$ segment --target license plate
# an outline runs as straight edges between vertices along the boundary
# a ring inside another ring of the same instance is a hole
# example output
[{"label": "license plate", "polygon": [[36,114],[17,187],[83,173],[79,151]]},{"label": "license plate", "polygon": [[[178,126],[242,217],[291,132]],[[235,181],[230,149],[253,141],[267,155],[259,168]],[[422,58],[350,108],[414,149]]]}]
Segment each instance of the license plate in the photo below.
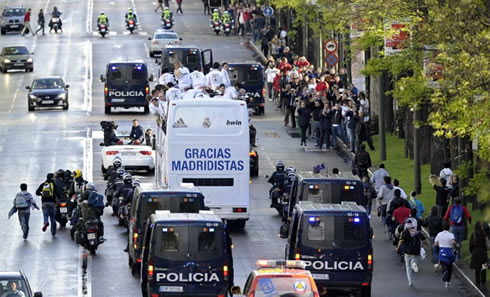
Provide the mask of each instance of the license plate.
[{"label": "license plate", "polygon": [[111,100],[113,101],[111,102],[123,102],[126,100],[123,98],[119,98],[121,99],[115,98]]},{"label": "license plate", "polygon": [[313,279],[318,280],[329,280],[329,274],[312,274],[313,278]]},{"label": "license plate", "polygon": [[183,287],[181,286],[161,286],[160,285],[159,292],[183,292]]},{"label": "license plate", "polygon": [[11,25],[10,28],[17,28],[20,26],[18,25]]},{"label": "license plate", "polygon": [[93,240],[96,239],[96,234],[94,233],[88,233],[87,235],[87,239],[89,240]]},{"label": "license plate", "polygon": [[61,207],[60,209],[60,213],[67,213],[67,207]]},{"label": "license plate", "polygon": [[41,104],[54,104],[54,100],[45,100],[41,102],[43,103]]},{"label": "license plate", "polygon": [[125,156],[136,156],[136,152],[122,152],[122,155]]},{"label": "license plate", "polygon": [[106,29],[101,29],[101,32],[104,33],[105,33]]},{"label": "license plate", "polygon": [[14,66],[24,66],[24,64],[22,63],[15,63]]}]

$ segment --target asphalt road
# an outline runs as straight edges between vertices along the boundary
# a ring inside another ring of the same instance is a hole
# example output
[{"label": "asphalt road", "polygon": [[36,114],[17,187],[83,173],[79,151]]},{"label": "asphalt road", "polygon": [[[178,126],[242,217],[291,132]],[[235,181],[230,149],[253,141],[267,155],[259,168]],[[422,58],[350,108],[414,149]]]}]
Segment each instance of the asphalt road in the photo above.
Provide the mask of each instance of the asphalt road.
[{"label": "asphalt road", "polygon": [[[96,256],[90,257],[86,278],[82,281],[81,250],[71,239],[67,230],[59,230],[55,238],[41,231],[42,215],[40,211],[31,212],[31,230],[28,241],[24,241],[16,216],[7,221],[7,214],[20,183],[26,182],[33,193],[47,173],[60,169],[83,169],[86,178],[95,182],[100,193],[106,188],[100,172],[101,159],[99,143],[100,127],[98,123],[102,120],[116,120],[122,130],[129,130],[132,118],[138,118],[144,128],[155,126],[152,116],[140,114],[137,110],[121,111],[106,117],[103,111],[103,86],[98,80],[107,62],[113,59],[143,60],[147,62],[152,73],[158,74],[158,67],[148,56],[148,39],[159,26],[159,15],[153,11],[157,1],[138,0],[96,1],[88,0],[43,0],[13,1],[5,0],[0,4],[21,5],[33,8],[33,25],[37,20],[37,13],[41,7],[49,12],[56,5],[63,13],[64,33],[33,37],[11,34],[0,37],[0,46],[24,45],[35,52],[34,73],[14,72],[0,75],[0,187],[3,193],[0,204],[3,213],[0,217],[0,240],[3,244],[0,250],[0,271],[25,270],[34,289],[52,297],[85,296],[108,297],[141,297],[138,279],[131,276],[127,263],[127,254],[123,252],[127,239],[124,229],[118,226],[109,209],[105,210],[104,221],[107,241],[99,247]],[[285,240],[277,237],[280,224],[279,216],[269,206],[267,195],[269,187],[264,176],[272,173],[275,164],[279,159],[300,171],[311,170],[313,165],[324,161],[329,169],[336,167],[344,171],[350,170],[350,166],[341,155],[334,151],[325,152],[305,151],[299,147],[299,140],[289,137],[282,121],[282,115],[267,102],[266,115],[252,119],[258,131],[258,150],[260,158],[260,176],[254,179],[251,186],[251,217],[244,231],[232,233],[234,248],[235,283],[243,286],[248,273],[255,268],[256,259],[283,259]],[[429,261],[425,261],[415,279],[415,287],[408,286],[403,265],[397,259],[390,242],[384,239],[383,231],[377,219],[372,219],[375,232],[373,296],[397,296],[401,297],[424,296],[471,296],[456,277],[451,289],[444,289],[440,274],[433,273]],[[175,15],[176,30],[184,40],[184,44],[194,44],[202,48],[212,48],[217,61],[244,61],[256,58],[244,39],[238,37],[215,36],[209,27],[208,17],[202,14],[202,1],[184,0],[184,15]],[[27,87],[35,77],[59,75],[70,85],[70,111],[40,110],[29,113],[27,109]],[[128,7],[135,7],[141,27],[132,36],[124,32],[124,14]],[[95,33],[96,14],[103,10],[110,19],[112,33],[104,40]],[[153,181],[153,176],[141,176],[142,181]],[[170,3],[173,11],[176,3]]]}]

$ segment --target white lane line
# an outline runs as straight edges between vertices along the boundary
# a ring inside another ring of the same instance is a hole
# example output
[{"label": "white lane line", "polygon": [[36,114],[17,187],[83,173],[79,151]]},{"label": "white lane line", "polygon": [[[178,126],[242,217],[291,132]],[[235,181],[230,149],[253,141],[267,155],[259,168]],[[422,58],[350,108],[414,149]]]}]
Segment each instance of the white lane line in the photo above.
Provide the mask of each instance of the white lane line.
[{"label": "white lane line", "polygon": [[146,42],[142,44],[144,44],[144,46],[146,53],[146,57],[149,57],[150,53],[147,43]]},{"label": "white lane line", "polygon": [[87,18],[86,29],[88,33],[92,32],[92,27],[93,9],[93,4],[94,6],[93,0],[89,0],[88,2],[87,9]]},{"label": "white lane line", "polygon": [[83,174],[86,180],[90,182],[92,181],[93,177],[93,140],[91,136],[91,132],[90,128],[87,128],[87,131],[84,145],[83,150]]},{"label": "white lane line", "polygon": [[10,108],[8,112],[11,113],[12,113],[13,110],[21,87],[24,80],[24,76],[23,75],[21,79],[20,79],[15,92],[13,97],[12,100]]},{"label": "white lane line", "polygon": [[[133,0],[131,0],[131,4],[135,15],[138,16],[137,10],[136,8],[135,1]],[[141,20],[142,19],[138,18],[137,23],[138,27],[141,28],[142,28]]]},{"label": "white lane line", "polygon": [[86,51],[85,58],[86,56],[85,69],[85,73],[84,82],[85,86],[84,99],[84,110],[88,112],[92,112],[92,89],[93,67],[93,51],[92,44],[89,40],[86,45]]}]

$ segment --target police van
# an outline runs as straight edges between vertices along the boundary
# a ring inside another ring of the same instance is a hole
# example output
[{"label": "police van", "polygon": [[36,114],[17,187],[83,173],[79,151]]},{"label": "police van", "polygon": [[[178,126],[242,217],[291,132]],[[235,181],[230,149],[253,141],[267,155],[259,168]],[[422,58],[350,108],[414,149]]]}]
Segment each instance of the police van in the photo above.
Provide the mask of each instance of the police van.
[{"label": "police van", "polygon": [[284,215],[284,220],[288,220],[296,204],[300,201],[309,201],[317,203],[340,203],[343,201],[352,201],[360,205],[364,205],[364,198],[362,182],[360,181],[359,177],[351,173],[329,174],[324,174],[309,172],[299,172],[295,181],[293,182],[289,196],[288,207]]},{"label": "police van", "polygon": [[312,274],[319,289],[326,289],[330,292],[341,291],[360,292],[362,297],[370,297],[373,267],[372,232],[367,214],[364,208],[353,202],[343,202],[339,204],[321,204],[308,201],[300,201],[294,209],[286,247],[286,260],[301,260],[306,263],[306,267]]},{"label": "police van", "polygon": [[100,76],[100,81],[104,83],[105,114],[110,114],[112,108],[121,107],[127,109],[133,107],[144,107],[144,113],[149,113],[149,104],[146,98],[150,91],[149,83],[154,80],[153,74],[149,75],[147,65],[142,61],[127,62],[121,61],[112,61],[106,65],[106,74]]},{"label": "police van", "polygon": [[250,164],[248,112],[246,104],[240,100],[217,99],[195,99],[191,100],[180,100],[171,102],[169,106],[166,127],[158,126],[156,141],[156,171],[157,185],[161,187],[174,186],[183,183],[193,183],[205,195],[205,204],[230,225],[237,228],[243,228],[250,215]]},{"label": "police van", "polygon": [[139,270],[141,261],[142,235],[146,223],[150,216],[158,210],[167,210],[173,213],[197,213],[201,210],[205,210],[204,197],[200,191],[191,184],[182,184],[178,187],[164,189],[158,188],[151,184],[137,184],[134,191],[134,198],[131,206],[128,238],[128,251],[129,259],[128,263],[134,276]]},{"label": "police van", "polygon": [[174,73],[174,63],[181,62],[183,66],[188,68],[191,73],[195,70],[201,71],[202,70],[205,74],[209,72],[213,63],[213,59],[212,50],[208,49],[204,50],[196,46],[191,45],[187,46],[179,45],[168,45],[162,52],[160,60],[161,69],[160,70],[160,74],[164,73],[164,69],[168,69],[170,73]]},{"label": "police van", "polygon": [[226,226],[220,217],[209,211],[202,211],[192,214],[184,213],[174,214],[167,211],[157,211],[150,218],[145,230],[141,274],[141,284],[143,297],[164,296],[227,296],[230,289],[233,285],[233,271],[232,242]]},{"label": "police van", "polygon": [[264,89],[264,67],[260,64],[256,62],[243,62],[238,63],[229,63],[229,75],[232,86],[236,85],[238,82],[242,88],[246,90],[248,100],[247,104],[249,108],[253,109],[255,114],[259,114],[263,115],[265,112]]}]

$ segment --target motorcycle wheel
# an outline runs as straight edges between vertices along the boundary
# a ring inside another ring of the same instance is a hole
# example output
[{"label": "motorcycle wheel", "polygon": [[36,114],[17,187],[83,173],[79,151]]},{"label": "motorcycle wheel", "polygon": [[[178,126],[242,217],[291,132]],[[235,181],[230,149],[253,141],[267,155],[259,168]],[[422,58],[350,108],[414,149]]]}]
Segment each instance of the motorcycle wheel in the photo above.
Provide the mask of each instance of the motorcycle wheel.
[{"label": "motorcycle wheel", "polygon": [[95,246],[91,246],[90,248],[89,246],[89,251],[91,255],[95,255],[96,253],[96,247]]},{"label": "motorcycle wheel", "polygon": [[219,31],[215,31],[216,35],[219,35]]},{"label": "motorcycle wheel", "polygon": [[54,29],[56,35],[58,31],[58,28],[56,27]]},{"label": "motorcycle wheel", "polygon": [[60,228],[64,229],[65,227],[66,229],[67,219],[65,218],[63,219],[61,219],[60,224]]},{"label": "motorcycle wheel", "polygon": [[225,32],[225,35],[228,36],[230,35],[230,32]]}]

